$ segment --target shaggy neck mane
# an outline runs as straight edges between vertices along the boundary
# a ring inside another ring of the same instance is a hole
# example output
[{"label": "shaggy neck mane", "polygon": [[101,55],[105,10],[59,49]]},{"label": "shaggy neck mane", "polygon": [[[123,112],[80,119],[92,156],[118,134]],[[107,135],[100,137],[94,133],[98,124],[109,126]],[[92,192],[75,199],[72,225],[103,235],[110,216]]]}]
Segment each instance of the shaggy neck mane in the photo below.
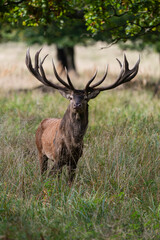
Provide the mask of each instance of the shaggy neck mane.
[{"label": "shaggy neck mane", "polygon": [[82,141],[88,125],[88,104],[84,109],[84,111],[80,113],[78,112],[74,112],[70,105],[69,105],[62,119],[60,127],[60,130],[65,137],[66,135],[67,141],[77,144]]}]

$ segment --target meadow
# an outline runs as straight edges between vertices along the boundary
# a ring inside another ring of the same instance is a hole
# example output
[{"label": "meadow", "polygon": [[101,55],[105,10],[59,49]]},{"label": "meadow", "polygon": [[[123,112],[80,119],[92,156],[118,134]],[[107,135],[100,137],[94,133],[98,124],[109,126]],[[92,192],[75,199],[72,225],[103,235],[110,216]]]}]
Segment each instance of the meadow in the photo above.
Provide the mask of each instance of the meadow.
[{"label": "meadow", "polygon": [[[89,116],[89,126],[84,141],[85,145],[83,155],[79,162],[73,187],[68,187],[65,167],[60,179],[49,177],[41,179],[35,144],[35,131],[41,120],[47,117],[62,117],[68,105],[68,101],[57,92],[43,93],[37,90],[24,92],[14,91],[19,88],[23,88],[36,86],[37,82],[28,72],[24,64],[24,57],[27,46],[21,45],[15,46],[6,44],[6,49],[1,44],[0,49],[4,49],[3,61],[0,67],[0,138],[0,239],[8,240],[31,239],[35,240],[66,239],[87,240],[94,239],[102,240],[113,239],[139,239],[156,240],[160,239],[160,126],[160,101],[157,97],[153,97],[153,92],[148,90],[144,86],[146,80],[155,80],[159,73],[153,74],[157,66],[155,62],[150,69],[150,59],[155,60],[158,56],[151,54],[146,58],[147,53],[142,54],[140,72],[133,84],[102,93],[95,99],[90,101]],[[77,51],[77,64],[79,68],[80,75],[78,79],[77,85],[82,86],[93,73],[94,66],[100,66],[99,77],[103,72],[107,61],[112,62],[115,55],[122,56],[122,51],[115,47],[113,56],[109,59],[110,49],[106,62],[102,61],[108,53],[97,51],[92,58],[93,46],[87,51],[79,47]],[[118,70],[118,62],[109,67],[109,77],[114,80]],[[126,52],[132,66],[138,57],[138,53]],[[50,76],[52,72],[46,63],[47,72]],[[33,52],[40,46],[33,46]],[[138,81],[142,82],[142,86],[136,85]],[[44,52],[50,49],[44,46]]]}]

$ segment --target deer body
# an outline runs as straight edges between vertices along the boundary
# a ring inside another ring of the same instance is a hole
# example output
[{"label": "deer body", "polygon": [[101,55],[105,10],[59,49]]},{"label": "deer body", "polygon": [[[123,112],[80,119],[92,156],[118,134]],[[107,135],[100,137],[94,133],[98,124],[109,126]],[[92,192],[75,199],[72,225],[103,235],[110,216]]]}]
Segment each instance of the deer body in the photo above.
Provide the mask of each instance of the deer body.
[{"label": "deer body", "polygon": [[36,132],[36,143],[39,155],[40,166],[42,175],[47,169],[47,163],[48,159],[54,160],[54,164],[50,174],[56,174],[57,172],[61,172],[61,168],[65,165],[69,166],[68,167],[69,178],[71,182],[72,181],[79,158],[82,156],[83,150],[83,138],[87,129],[88,123],[88,104],[82,103],[84,104],[83,108],[73,108],[72,104],[69,105],[62,119],[49,118],[42,121]]},{"label": "deer body", "polygon": [[124,54],[124,62],[122,66],[121,62],[117,59],[119,63],[121,69],[120,73],[116,81],[112,84],[106,87],[98,87],[105,79],[107,75],[107,70],[102,79],[95,84],[91,85],[96,76],[97,71],[91,79],[87,84],[84,90],[77,90],[73,85],[67,72],[66,71],[68,83],[61,79],[57,72],[53,62],[53,67],[54,73],[57,79],[61,84],[61,86],[55,84],[47,79],[42,65],[46,57],[46,55],[42,61],[38,58],[41,50],[36,53],[35,58],[35,67],[33,67],[29,51],[28,49],[26,56],[26,64],[30,72],[41,82],[45,85],[49,86],[56,89],[66,98],[70,101],[70,103],[62,119],[49,118],[42,121],[39,126],[36,132],[36,143],[38,151],[40,164],[41,174],[43,174],[47,169],[48,163],[48,159],[54,160],[54,165],[49,173],[54,175],[61,172],[64,165],[68,166],[69,183],[72,183],[79,158],[82,156],[83,150],[83,138],[87,129],[88,123],[88,104],[89,100],[95,98],[101,91],[113,89],[122,84],[129,81],[135,77],[138,71],[140,59],[137,62],[133,68],[130,71],[128,67],[128,62]]}]

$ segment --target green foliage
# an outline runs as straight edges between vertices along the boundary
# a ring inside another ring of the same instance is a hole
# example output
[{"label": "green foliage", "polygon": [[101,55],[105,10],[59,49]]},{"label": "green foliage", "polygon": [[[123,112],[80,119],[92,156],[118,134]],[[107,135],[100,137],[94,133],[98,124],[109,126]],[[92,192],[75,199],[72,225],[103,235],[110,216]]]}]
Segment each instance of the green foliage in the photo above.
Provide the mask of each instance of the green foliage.
[{"label": "green foliage", "polygon": [[144,35],[140,37],[137,39],[138,38],[133,38],[132,41],[124,44],[125,43],[120,43],[120,47],[123,49],[128,49],[142,51],[146,48],[148,48],[152,49],[157,52],[160,53],[160,44],[159,40],[160,38],[160,34],[159,32],[155,32],[155,34],[150,33],[146,35]]},{"label": "green foliage", "polygon": [[94,1],[89,0],[85,1],[72,1],[74,0],[64,1],[32,0],[33,1],[12,1],[9,0],[0,2],[0,6],[2,10],[0,13],[1,25],[0,41],[25,41],[31,44],[37,43],[41,44],[45,43],[50,44],[55,43],[60,48],[69,47],[73,47],[78,43],[87,44],[99,40],[111,43],[117,42],[121,39],[125,43],[129,38],[132,42],[132,44],[121,44],[121,48],[126,48],[142,50],[147,46],[151,46],[155,51],[160,52],[159,36],[160,26],[160,2],[155,0],[131,1],[125,0],[121,1],[102,1],[98,0]]},{"label": "green foliage", "polygon": [[150,93],[141,91],[118,90],[101,94],[95,99],[90,102],[90,117],[89,128],[85,137],[85,145],[83,157],[79,161],[75,182],[70,189],[67,184],[65,168],[59,182],[51,177],[41,181],[34,138],[35,131],[40,121],[46,117],[61,117],[66,109],[68,102],[57,93],[53,94],[44,94],[25,93],[0,95],[0,129],[1,134],[0,157],[0,235],[5,239],[80,239],[159,239],[160,217],[159,192],[160,186],[159,176],[160,172],[159,163],[160,140],[159,136],[160,128],[159,124],[160,118],[160,103],[158,99],[153,99]]},{"label": "green foliage", "polygon": [[67,25],[70,20],[71,24],[78,19],[82,20],[86,26],[86,30],[94,36],[99,34],[99,32],[103,32],[104,35],[109,32],[112,37],[112,41],[117,41],[121,39],[124,41],[133,37],[150,32],[160,31],[160,2],[156,0],[147,0],[139,1],[135,0],[129,1],[128,0],[118,1],[113,0],[105,1],[98,0],[94,1],[90,0],[84,1],[75,1],[71,0],[67,1],[54,1],[42,0],[20,1],[16,2],[7,0],[8,1],[2,1],[1,6],[4,9],[1,13],[0,17],[4,22],[8,21],[12,24],[23,26],[30,26],[47,25],[53,22],[61,29],[65,29],[66,25],[64,24],[67,18]]},{"label": "green foliage", "polygon": [[23,32],[21,32],[22,36],[22,37],[23,42],[24,40],[30,44],[37,43],[41,44],[46,43],[49,45],[55,43],[57,47],[61,48],[64,47],[70,47],[74,46],[78,43],[82,43],[84,44],[88,41],[88,36],[85,29],[84,23],[79,20],[76,20],[76,21],[72,23],[66,19],[64,25],[63,29],[59,29],[59,25],[58,27],[54,21],[53,23],[46,26],[42,26],[25,28]]}]

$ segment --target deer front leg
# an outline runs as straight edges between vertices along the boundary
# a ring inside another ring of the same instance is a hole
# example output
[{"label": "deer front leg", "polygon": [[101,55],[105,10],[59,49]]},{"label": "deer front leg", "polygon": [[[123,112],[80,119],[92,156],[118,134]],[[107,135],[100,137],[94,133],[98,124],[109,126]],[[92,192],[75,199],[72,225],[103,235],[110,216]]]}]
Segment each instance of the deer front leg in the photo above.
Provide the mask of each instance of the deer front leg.
[{"label": "deer front leg", "polygon": [[75,163],[71,163],[67,166],[69,181],[68,182],[69,186],[71,186],[75,177],[76,170],[77,166],[77,163],[73,162]]},{"label": "deer front leg", "polygon": [[58,174],[58,177],[60,177],[60,175],[62,172],[62,167],[66,164],[59,162],[55,162],[50,172],[49,171],[49,176],[53,175],[54,176]]},{"label": "deer front leg", "polygon": [[40,166],[41,175],[42,175],[47,171],[48,163],[48,157],[45,155],[39,154],[39,158]]}]

